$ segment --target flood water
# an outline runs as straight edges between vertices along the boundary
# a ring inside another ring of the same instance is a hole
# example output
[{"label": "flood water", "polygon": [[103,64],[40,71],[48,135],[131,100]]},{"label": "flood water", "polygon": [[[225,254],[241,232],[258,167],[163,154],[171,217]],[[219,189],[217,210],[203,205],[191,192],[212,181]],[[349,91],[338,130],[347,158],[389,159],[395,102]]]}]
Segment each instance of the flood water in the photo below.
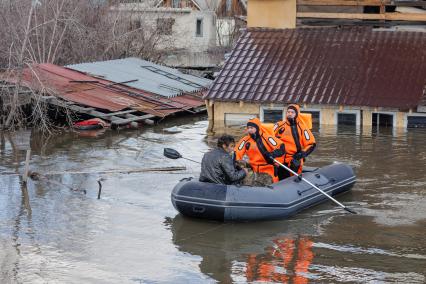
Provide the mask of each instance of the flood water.
[{"label": "flood water", "polygon": [[[171,120],[143,130],[110,131],[96,137],[82,137],[72,133],[62,133],[46,139],[34,134],[31,143],[32,151],[31,170],[41,173],[72,171],[80,172],[177,166],[186,166],[187,170],[171,172],[61,174],[50,178],[71,187],[88,190],[86,195],[46,181],[29,181],[27,190],[21,190],[18,176],[6,174],[22,171],[26,153],[14,151],[6,135],[2,135],[0,160],[0,283],[243,283],[264,281],[268,283],[426,283],[426,143],[426,130],[394,131],[390,128],[368,133],[348,127],[326,128],[315,131],[318,147],[308,160],[308,166],[323,166],[338,160],[353,166],[358,180],[351,192],[336,198],[360,214],[352,216],[329,202],[313,207],[287,220],[250,223],[222,223],[188,219],[177,214],[170,201],[170,194],[173,187],[181,178],[199,175],[200,165],[184,160],[167,160],[162,155],[163,147],[173,147],[189,158],[197,160],[215,143],[215,138],[206,134],[208,123],[204,117]],[[98,188],[97,179],[103,178],[101,199],[97,200]],[[168,133],[162,128],[171,128],[176,133]],[[239,130],[227,130],[237,135]]]}]

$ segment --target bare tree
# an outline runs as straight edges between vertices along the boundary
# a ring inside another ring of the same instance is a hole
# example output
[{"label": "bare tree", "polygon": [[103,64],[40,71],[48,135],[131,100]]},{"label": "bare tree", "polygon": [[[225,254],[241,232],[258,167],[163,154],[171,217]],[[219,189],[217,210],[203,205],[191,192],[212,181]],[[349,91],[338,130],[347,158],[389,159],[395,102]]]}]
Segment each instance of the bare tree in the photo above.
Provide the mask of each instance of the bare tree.
[{"label": "bare tree", "polygon": [[[158,62],[171,44],[167,44],[168,38],[163,36],[151,20],[144,20],[143,13],[136,17],[129,17],[128,13],[113,9],[120,1],[74,0],[2,0],[0,6],[0,67],[5,73],[1,76],[5,80],[14,82],[15,88],[0,88],[0,128],[12,128],[22,126],[24,119],[20,99],[25,94],[31,96],[32,104],[30,121],[34,126],[46,130],[52,127],[47,115],[47,107],[42,101],[41,92],[54,93],[48,86],[44,86],[32,66],[38,63],[49,63],[63,65],[90,61],[114,59],[123,57],[134,56]],[[43,86],[36,91],[27,86],[22,86],[24,68],[31,73],[31,78]],[[4,75],[13,76],[13,80]]]}]

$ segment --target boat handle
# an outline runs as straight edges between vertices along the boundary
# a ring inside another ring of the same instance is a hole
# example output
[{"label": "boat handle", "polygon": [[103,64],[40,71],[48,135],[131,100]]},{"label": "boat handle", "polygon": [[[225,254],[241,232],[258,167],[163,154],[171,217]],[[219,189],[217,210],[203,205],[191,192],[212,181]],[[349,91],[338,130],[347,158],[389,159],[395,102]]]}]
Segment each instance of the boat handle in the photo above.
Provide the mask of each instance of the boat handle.
[{"label": "boat handle", "polygon": [[205,209],[205,207],[194,206],[193,207],[192,206],[193,212],[198,213],[204,213]]},{"label": "boat handle", "polygon": [[[304,193],[313,189],[312,186],[311,188],[307,188],[307,189],[300,191],[302,190],[297,190],[298,195],[300,196]],[[321,185],[316,183],[315,182],[315,186],[318,186],[316,187],[327,185],[329,182],[326,183]]]},{"label": "boat handle", "polygon": [[298,195],[300,196],[304,193],[311,190],[313,188],[307,188],[309,189],[301,190],[303,191],[297,190]]}]

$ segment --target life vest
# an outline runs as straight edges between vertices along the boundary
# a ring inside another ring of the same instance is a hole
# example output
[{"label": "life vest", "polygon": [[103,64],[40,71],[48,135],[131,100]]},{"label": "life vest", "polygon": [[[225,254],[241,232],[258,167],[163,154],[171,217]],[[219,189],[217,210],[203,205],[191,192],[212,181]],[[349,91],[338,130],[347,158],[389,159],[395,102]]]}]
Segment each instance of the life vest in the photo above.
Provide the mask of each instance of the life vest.
[{"label": "life vest", "polygon": [[[299,120],[300,120],[305,124],[307,128],[311,130],[313,125],[312,118],[312,114],[310,113],[304,113],[300,112],[298,116]],[[275,123],[262,123],[262,124],[269,132],[273,133],[275,132],[274,129]]]},{"label": "life vest", "polygon": [[[268,156],[273,153],[278,153],[284,149],[283,143],[273,135],[274,134],[263,126],[258,118],[255,118],[248,121],[257,126],[258,131],[256,139],[254,139],[249,135],[244,136],[238,143],[235,148],[235,156],[236,160],[242,160],[245,154],[248,156],[250,164],[254,172],[267,173],[272,177],[274,182],[278,181],[278,177],[276,176],[276,172],[273,161],[269,160]],[[281,156],[274,156],[281,164],[284,160],[283,156],[284,152],[282,152]]]},{"label": "life vest", "polygon": [[285,162],[288,164],[292,159],[294,154],[298,152],[304,152],[307,156],[312,152],[315,147],[316,143],[315,138],[307,125],[303,121],[300,117],[300,109],[298,105],[291,105],[296,111],[296,116],[293,124],[286,120],[277,122],[274,127],[274,132],[276,137],[282,141],[285,145],[286,154],[285,155]]}]

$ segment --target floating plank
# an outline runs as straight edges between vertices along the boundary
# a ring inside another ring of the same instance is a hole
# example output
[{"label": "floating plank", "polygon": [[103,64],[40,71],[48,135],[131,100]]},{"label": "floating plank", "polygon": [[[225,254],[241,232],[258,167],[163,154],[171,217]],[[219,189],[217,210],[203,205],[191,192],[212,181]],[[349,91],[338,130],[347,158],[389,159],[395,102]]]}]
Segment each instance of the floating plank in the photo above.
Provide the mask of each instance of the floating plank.
[{"label": "floating plank", "polygon": [[170,166],[172,167],[164,167],[144,168],[122,169],[103,170],[101,171],[76,171],[54,172],[50,172],[41,174],[36,172],[30,172],[30,175],[34,177],[37,176],[50,176],[59,175],[72,174],[70,175],[77,174],[107,174],[122,173],[126,174],[133,173],[154,172],[175,171],[182,171],[186,170],[186,166],[180,166],[174,167]]}]

